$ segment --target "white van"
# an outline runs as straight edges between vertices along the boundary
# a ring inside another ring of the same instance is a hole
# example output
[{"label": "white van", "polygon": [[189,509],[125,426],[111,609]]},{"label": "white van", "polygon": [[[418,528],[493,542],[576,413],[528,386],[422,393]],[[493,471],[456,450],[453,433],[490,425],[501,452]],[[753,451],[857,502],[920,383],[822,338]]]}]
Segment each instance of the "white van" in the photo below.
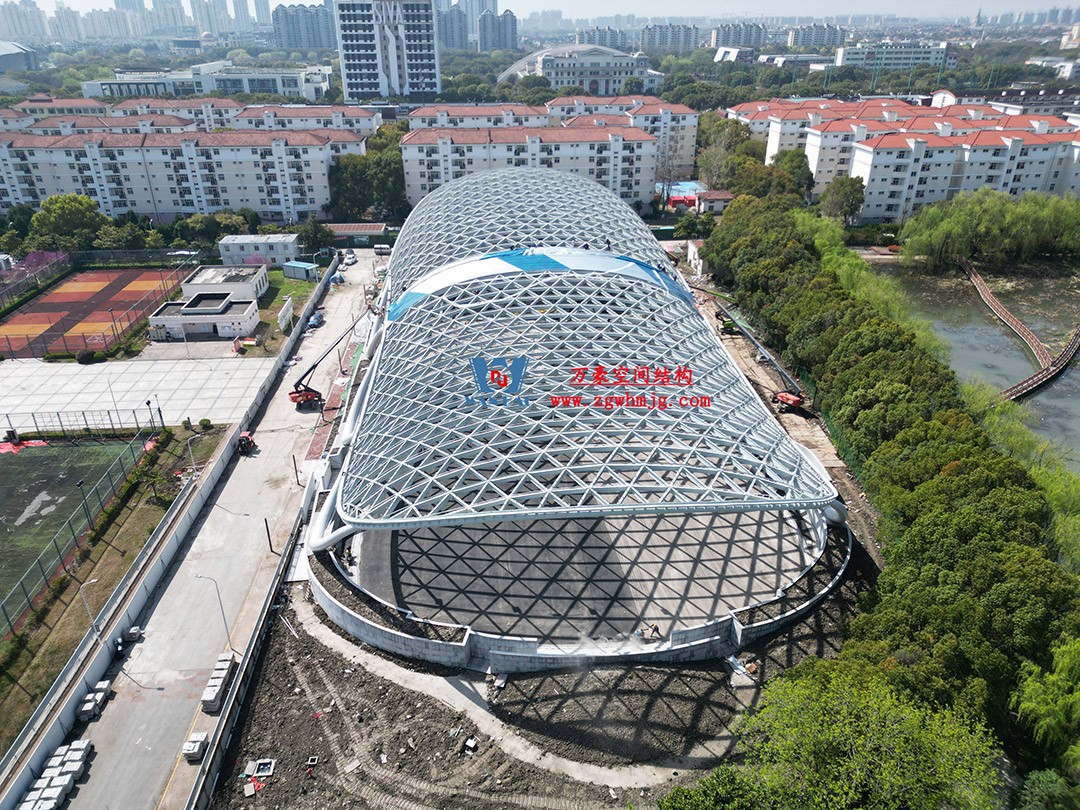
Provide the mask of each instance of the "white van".
[{"label": "white van", "polygon": [[384,244],[374,244],[373,248],[375,255],[380,256],[388,256],[392,254],[392,249],[390,245]]}]

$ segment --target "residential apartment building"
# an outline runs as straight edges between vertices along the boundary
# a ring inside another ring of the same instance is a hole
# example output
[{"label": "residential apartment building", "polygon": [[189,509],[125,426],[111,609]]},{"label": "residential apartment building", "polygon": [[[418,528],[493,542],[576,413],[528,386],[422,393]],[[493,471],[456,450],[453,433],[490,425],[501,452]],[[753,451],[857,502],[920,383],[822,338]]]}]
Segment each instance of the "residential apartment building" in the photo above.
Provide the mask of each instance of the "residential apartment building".
[{"label": "residential apartment building", "polygon": [[496,127],[543,127],[551,125],[550,116],[546,107],[511,104],[493,105],[442,104],[419,107],[408,114],[410,130],[434,128],[454,128],[477,129]]},{"label": "residential apartment building", "polygon": [[60,136],[15,133],[0,135],[0,212],[22,202],[36,206],[48,196],[77,191],[94,199],[102,213],[112,217],[129,211],[165,222],[180,216],[249,206],[267,221],[289,223],[321,215],[329,199],[329,169],[342,155],[365,153],[363,137],[347,131],[317,130],[280,132],[238,131],[207,133],[128,134],[106,133]]},{"label": "residential apartment building", "polygon": [[635,38],[625,30],[608,27],[578,30],[575,35],[575,44],[590,45],[596,45],[621,51],[627,51],[633,47]]},{"label": "residential apartment building", "polygon": [[446,10],[437,12],[438,20],[438,41],[440,46],[447,49],[464,50],[469,48],[468,23],[464,10],[456,5]]},{"label": "residential apartment building", "polygon": [[639,42],[640,50],[649,53],[684,53],[694,50],[700,46],[702,37],[698,27],[689,25],[652,25],[646,26],[641,29]]},{"label": "residential apartment building", "polygon": [[274,32],[274,41],[277,47],[288,50],[329,50],[337,48],[335,24],[332,12],[324,5],[279,5],[272,11],[272,21]]},{"label": "residential apartment building", "polygon": [[478,30],[478,52],[489,52],[497,50],[518,50],[518,36],[517,17],[510,11],[506,9],[500,16],[489,10],[480,14],[477,22]]},{"label": "residential apartment building", "polygon": [[835,66],[850,66],[887,71],[908,69],[918,65],[943,66],[947,69],[956,68],[957,60],[956,55],[950,53],[948,43],[929,44],[917,42],[883,41],[875,44],[861,44],[838,48],[834,62]]},{"label": "residential apartment building", "polygon": [[42,135],[62,136],[100,132],[111,132],[121,134],[138,134],[194,132],[200,128],[194,120],[178,116],[168,115],[112,116],[52,116],[40,119],[23,129],[27,133]]},{"label": "residential apartment building", "polygon": [[641,129],[658,140],[657,151],[658,170],[662,175],[671,174],[678,179],[688,178],[693,174],[697,132],[700,114],[686,105],[667,103],[654,96],[616,96],[612,97],[560,97],[552,100],[546,104],[553,124],[562,121],[565,126],[570,119],[600,116],[617,116],[613,119],[602,121],[604,125],[629,126]]},{"label": "residential apartment building", "polygon": [[104,114],[131,116],[156,116],[173,115],[194,120],[200,129],[206,132],[211,132],[217,129],[233,128],[233,118],[247,108],[243,104],[232,99],[210,98],[186,99],[135,98],[122,100],[111,107],[102,106],[102,110],[109,110]]},{"label": "residential apartment building", "polygon": [[591,178],[629,202],[647,202],[653,194],[656,176],[656,139],[639,129],[603,126],[587,128],[527,127],[472,129],[421,129],[410,132],[401,141],[407,200],[414,206],[427,194],[453,179],[477,172],[512,166],[544,167],[571,172]]},{"label": "residential apartment building", "polygon": [[1004,91],[999,95],[986,98],[986,105],[1002,113],[1012,115],[1030,114],[1062,116],[1069,113],[1080,112],[1080,94],[1063,90],[1056,91]]},{"label": "residential apartment building", "polygon": [[633,77],[641,80],[645,92],[651,94],[658,91],[665,74],[650,69],[648,57],[643,53],[629,54],[605,47],[590,45],[562,45],[531,54],[508,68],[498,77],[499,82],[532,75],[540,75],[548,79],[552,87],[580,86],[593,95],[615,95],[620,92],[626,79]]},{"label": "residential apartment building", "polygon": [[307,130],[316,129],[345,130],[366,135],[375,132],[382,123],[381,113],[344,105],[252,105],[245,108],[231,119],[231,126],[238,130]]},{"label": "residential apartment building", "polygon": [[35,95],[13,105],[12,109],[26,115],[41,117],[56,115],[108,115],[108,106],[103,102],[93,99],[72,99],[56,98],[46,95]]},{"label": "residential apartment building", "polygon": [[176,71],[115,71],[115,79],[85,82],[81,83],[84,97],[137,97],[163,95],[175,96],[250,93],[268,93],[316,101],[329,90],[331,67],[319,65],[293,69],[247,68],[235,67],[228,59],[194,66],[188,70]]},{"label": "residential apartment building", "polygon": [[380,97],[399,96],[432,99],[441,91],[437,42],[437,24],[434,0],[366,0],[362,3],[351,0],[338,0],[335,6],[339,36],[339,49],[344,97],[347,102]]},{"label": "residential apartment building", "polygon": [[788,32],[787,43],[788,47],[807,47],[816,48],[839,47],[846,41],[847,33],[846,29],[828,24],[816,24],[796,27]]},{"label": "residential apartment building", "polygon": [[715,48],[727,47],[748,48],[757,48],[767,44],[769,35],[768,28],[764,25],[752,23],[731,23],[719,25],[712,30],[710,38],[710,47]]}]

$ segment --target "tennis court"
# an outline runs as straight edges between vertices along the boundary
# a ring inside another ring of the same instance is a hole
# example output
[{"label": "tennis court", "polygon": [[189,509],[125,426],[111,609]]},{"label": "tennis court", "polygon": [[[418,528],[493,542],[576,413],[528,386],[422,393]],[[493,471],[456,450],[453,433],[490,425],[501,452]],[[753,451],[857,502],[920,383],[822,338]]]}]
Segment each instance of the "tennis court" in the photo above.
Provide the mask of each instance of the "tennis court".
[{"label": "tennis court", "polygon": [[102,351],[109,349],[174,291],[188,271],[171,269],[152,270],[133,269],[129,270],[85,271],[73,274],[45,293],[29,302],[0,322],[0,354],[10,357],[40,357],[48,353],[72,355],[83,349]]}]

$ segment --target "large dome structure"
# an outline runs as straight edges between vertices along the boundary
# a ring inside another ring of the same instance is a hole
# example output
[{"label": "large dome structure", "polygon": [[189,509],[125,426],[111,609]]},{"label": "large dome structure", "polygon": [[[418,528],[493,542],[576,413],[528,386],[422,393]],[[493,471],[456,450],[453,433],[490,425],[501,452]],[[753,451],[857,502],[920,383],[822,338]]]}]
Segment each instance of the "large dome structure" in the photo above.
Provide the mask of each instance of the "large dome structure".
[{"label": "large dome structure", "polygon": [[[779,598],[816,567],[828,544],[828,514],[836,515],[836,492],[819,461],[786,434],[734,363],[649,230],[623,202],[590,180],[559,171],[510,169],[471,176],[442,187],[419,204],[402,231],[389,268],[372,358],[343,429],[339,471],[307,542],[324,566],[313,565],[313,590],[330,617],[364,641],[431,660],[502,669],[533,669],[624,656],[662,660],[718,654],[742,641],[738,614]],[[390,611],[413,631],[408,644],[386,632],[405,625],[375,620],[364,608]],[[664,641],[645,647],[634,632],[643,622],[656,626]],[[337,581],[337,597],[320,577]],[[453,638],[431,638],[435,626]]]}]

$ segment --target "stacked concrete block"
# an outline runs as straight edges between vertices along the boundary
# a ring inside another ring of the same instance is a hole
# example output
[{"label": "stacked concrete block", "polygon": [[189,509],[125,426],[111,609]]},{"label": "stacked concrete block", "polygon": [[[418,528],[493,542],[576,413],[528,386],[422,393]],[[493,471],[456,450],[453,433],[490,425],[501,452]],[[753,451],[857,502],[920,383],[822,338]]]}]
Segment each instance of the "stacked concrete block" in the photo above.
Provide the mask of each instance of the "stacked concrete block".
[{"label": "stacked concrete block", "polygon": [[85,772],[93,745],[88,739],[80,739],[68,745],[60,746],[46,762],[41,775],[35,780],[16,806],[16,810],[56,810],[64,805],[72,789]]}]

